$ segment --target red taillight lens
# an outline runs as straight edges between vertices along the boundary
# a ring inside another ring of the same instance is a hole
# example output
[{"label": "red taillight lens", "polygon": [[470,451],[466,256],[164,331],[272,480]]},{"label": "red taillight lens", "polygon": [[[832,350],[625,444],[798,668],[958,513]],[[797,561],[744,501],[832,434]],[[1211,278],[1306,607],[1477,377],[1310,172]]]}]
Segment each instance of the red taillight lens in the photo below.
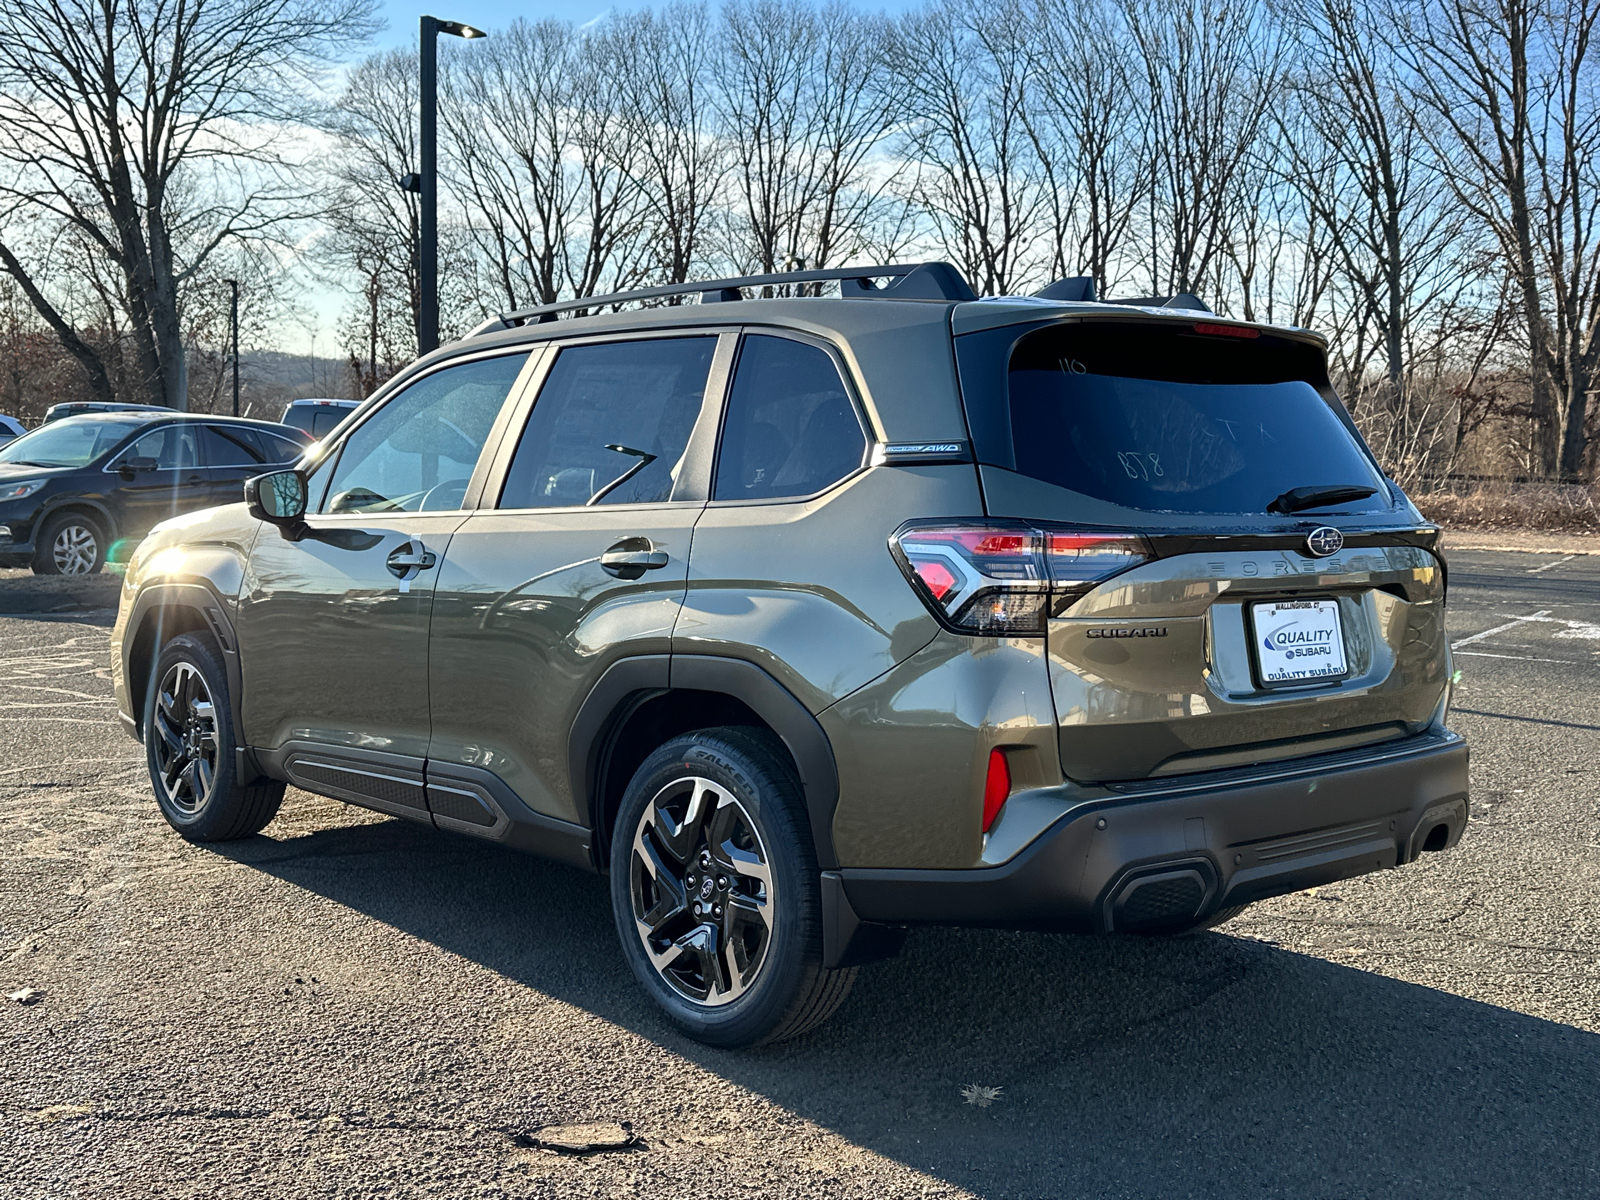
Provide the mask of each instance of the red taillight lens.
[{"label": "red taillight lens", "polygon": [[988,833],[1011,792],[1011,776],[1003,750],[991,749],[984,793],[982,832]]},{"label": "red taillight lens", "polygon": [[910,581],[934,613],[962,632],[999,636],[1043,634],[1052,596],[1058,606],[1076,600],[1097,583],[1155,556],[1148,543],[1139,535],[1116,532],[1053,528],[1018,522],[962,521],[910,523],[891,537],[891,548]]},{"label": "red taillight lens", "polygon": [[1150,544],[1141,536],[1104,533],[1052,532],[1047,535],[1047,569],[1057,598],[1075,599],[1084,594],[1095,584],[1154,557]]},{"label": "red taillight lens", "polygon": [[958,587],[958,580],[946,565],[937,561],[922,561],[914,566],[915,573],[936,601],[941,601]]}]

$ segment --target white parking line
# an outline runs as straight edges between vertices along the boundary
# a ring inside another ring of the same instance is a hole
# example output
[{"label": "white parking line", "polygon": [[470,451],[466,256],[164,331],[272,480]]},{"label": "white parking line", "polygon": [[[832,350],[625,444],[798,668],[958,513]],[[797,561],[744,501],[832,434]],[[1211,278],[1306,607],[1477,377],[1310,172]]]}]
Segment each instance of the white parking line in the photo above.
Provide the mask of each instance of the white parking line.
[{"label": "white parking line", "polygon": [[1541,620],[1549,616],[1549,610],[1539,610],[1538,612],[1525,616],[1517,617],[1506,623],[1474,635],[1469,636],[1452,643],[1453,650],[1478,642],[1527,622]]},{"label": "white parking line", "polygon": [[1552,568],[1560,565],[1577,557],[1577,554],[1569,554],[1564,557],[1536,568],[1529,569],[1528,573],[1541,573]]},{"label": "white parking line", "polygon": [[1454,651],[1462,656],[1474,656],[1525,661],[1531,661],[1555,663],[1563,663],[1571,665],[1587,665],[1578,660],[1567,660],[1544,658],[1526,655],[1497,654],[1488,652],[1465,650],[1467,651]]}]

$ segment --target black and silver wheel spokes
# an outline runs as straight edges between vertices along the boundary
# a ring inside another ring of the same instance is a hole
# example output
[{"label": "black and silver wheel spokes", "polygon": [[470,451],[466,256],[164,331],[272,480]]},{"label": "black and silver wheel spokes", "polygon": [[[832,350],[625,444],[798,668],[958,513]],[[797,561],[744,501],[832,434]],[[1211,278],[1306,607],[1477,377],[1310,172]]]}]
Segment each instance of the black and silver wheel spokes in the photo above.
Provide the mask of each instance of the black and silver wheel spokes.
[{"label": "black and silver wheel spokes", "polygon": [[702,1005],[717,1006],[731,1002],[748,989],[763,965],[772,935],[774,884],[766,852],[749,814],[731,792],[707,779],[697,777],[676,780],[656,796],[642,816],[634,838],[630,866],[630,886],[636,929],[653,966],[676,992]]},{"label": "black and silver wheel spokes", "polygon": [[67,524],[57,533],[50,550],[55,567],[61,575],[85,574],[92,570],[99,553],[95,534],[83,525]]},{"label": "black and silver wheel spokes", "polygon": [[151,732],[157,774],[166,799],[175,809],[188,814],[199,813],[210,795],[215,781],[218,756],[218,741],[215,711],[208,688],[196,667],[181,661],[170,668],[158,688]]}]

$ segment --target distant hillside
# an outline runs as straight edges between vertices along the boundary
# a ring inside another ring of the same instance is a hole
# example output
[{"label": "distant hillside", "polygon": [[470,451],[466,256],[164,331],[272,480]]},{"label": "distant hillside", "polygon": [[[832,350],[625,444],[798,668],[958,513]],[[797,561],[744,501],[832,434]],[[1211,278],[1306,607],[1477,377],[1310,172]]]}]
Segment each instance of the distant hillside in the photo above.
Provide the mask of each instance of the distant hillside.
[{"label": "distant hillside", "polygon": [[[349,365],[342,360],[323,356],[298,355],[275,351],[246,351],[240,358],[240,415],[277,420],[288,401],[305,398],[354,398],[354,387]],[[228,413],[231,408],[231,361],[224,355],[219,359],[191,360],[191,405],[195,410]]]}]

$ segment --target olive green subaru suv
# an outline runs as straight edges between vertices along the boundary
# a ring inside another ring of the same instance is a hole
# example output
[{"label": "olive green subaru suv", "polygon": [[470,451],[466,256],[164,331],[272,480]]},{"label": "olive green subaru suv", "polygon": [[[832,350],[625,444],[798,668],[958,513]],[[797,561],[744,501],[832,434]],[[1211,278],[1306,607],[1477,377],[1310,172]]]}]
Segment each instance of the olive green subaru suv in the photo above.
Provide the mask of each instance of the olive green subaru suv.
[{"label": "olive green subaru suv", "polygon": [[948,924],[1167,935],[1218,925],[1251,901],[1410,862],[1456,843],[1467,821],[1467,747],[1445,726],[1452,682],[1439,534],[1383,474],[1329,385],[1325,342],[1309,332],[1218,318],[1192,297],[1108,304],[1083,280],[1062,280],[1036,297],[979,299],[951,266],[927,264],[752,277],[579,300],[500,317],[407,368],[297,467],[249,481],[242,502],[162,524],[129,564],[113,644],[121,720],[145,745],[158,806],[175,829],[197,842],[250,836],[271,821],[287,785],[606,874],[623,953],[644,988],[689,1036],[725,1046],[779,1039],[813,1028],[843,1001],[859,965],[895,953],[908,925]]}]

